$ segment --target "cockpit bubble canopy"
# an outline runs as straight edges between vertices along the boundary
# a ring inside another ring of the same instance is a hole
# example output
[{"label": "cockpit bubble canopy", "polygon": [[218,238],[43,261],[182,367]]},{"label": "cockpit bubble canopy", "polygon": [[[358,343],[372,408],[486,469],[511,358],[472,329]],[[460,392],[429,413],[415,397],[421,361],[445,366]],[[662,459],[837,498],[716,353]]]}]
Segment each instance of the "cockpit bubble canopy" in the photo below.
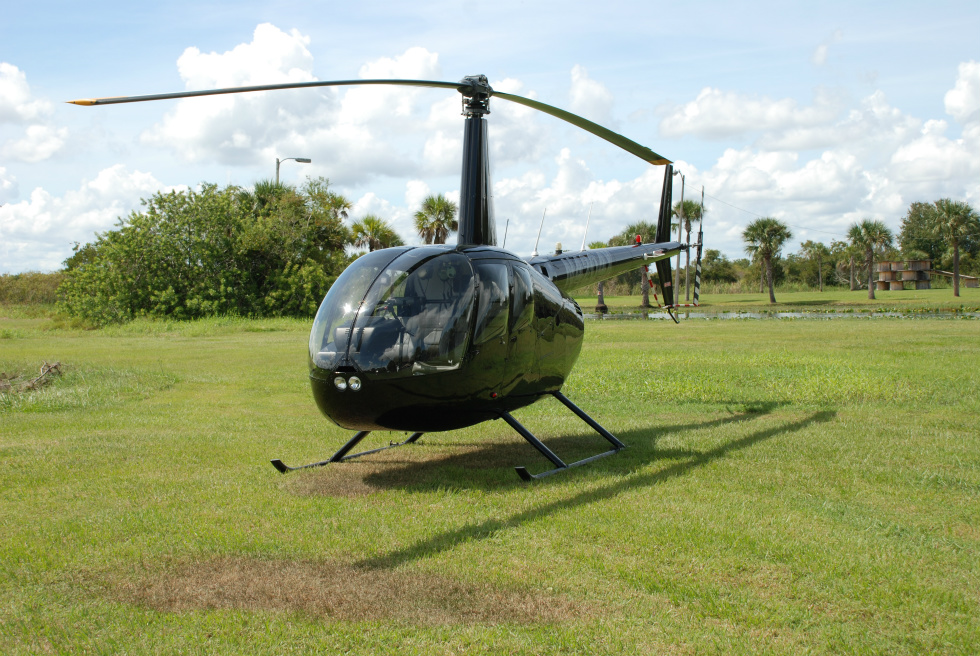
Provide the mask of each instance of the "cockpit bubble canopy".
[{"label": "cockpit bubble canopy", "polygon": [[386,376],[415,375],[457,369],[468,346],[470,321],[475,298],[475,282],[471,264],[465,256],[445,247],[421,247],[406,249],[387,249],[366,254],[354,262],[334,283],[320,307],[312,329],[310,343],[311,373],[325,375],[343,366],[351,366],[362,372]]}]

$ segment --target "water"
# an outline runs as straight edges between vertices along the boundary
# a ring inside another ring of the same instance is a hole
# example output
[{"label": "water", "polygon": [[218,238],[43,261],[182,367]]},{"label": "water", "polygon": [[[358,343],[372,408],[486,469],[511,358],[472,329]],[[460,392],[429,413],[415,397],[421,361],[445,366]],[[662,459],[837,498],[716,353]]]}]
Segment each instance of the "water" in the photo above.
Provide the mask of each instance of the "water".
[{"label": "water", "polygon": [[[915,312],[869,311],[793,312],[715,312],[698,311],[694,312],[679,312],[677,317],[683,319],[728,320],[740,320],[755,319],[770,320],[774,319],[811,320],[896,318],[901,319],[980,319],[980,312]],[[585,319],[604,320],[671,320],[664,311],[652,311],[648,313],[598,314],[584,314]]]}]

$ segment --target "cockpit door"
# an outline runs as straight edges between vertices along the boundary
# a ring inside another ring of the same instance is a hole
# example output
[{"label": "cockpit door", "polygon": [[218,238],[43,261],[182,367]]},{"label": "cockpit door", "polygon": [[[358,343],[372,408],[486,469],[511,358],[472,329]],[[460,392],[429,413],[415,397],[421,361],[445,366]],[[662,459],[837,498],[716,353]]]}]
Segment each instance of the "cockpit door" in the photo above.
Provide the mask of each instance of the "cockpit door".
[{"label": "cockpit door", "polygon": [[510,263],[510,306],[508,352],[508,366],[516,375],[515,383],[527,382],[536,379],[535,346],[535,334],[532,323],[534,315],[534,302],[533,289],[529,267],[523,263]]}]

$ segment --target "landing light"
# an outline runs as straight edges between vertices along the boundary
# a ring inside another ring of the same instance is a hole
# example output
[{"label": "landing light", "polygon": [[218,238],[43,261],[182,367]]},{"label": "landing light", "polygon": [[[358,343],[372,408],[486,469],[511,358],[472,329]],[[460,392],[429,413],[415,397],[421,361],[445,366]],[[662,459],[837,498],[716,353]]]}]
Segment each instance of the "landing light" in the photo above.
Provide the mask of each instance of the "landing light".
[{"label": "landing light", "polygon": [[350,389],[356,392],[360,390],[362,385],[362,381],[358,377],[354,376],[349,379],[349,385]]},{"label": "landing light", "polygon": [[338,390],[343,391],[347,388],[347,382],[342,376],[338,376],[334,378],[334,382],[335,386]]}]

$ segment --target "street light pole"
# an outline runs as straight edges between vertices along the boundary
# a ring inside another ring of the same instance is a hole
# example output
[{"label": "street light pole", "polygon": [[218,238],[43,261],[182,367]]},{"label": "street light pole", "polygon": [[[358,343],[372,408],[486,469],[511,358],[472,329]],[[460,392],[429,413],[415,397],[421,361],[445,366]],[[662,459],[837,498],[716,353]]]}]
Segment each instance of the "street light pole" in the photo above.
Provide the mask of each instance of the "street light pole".
[{"label": "street light pole", "polygon": [[[680,175],[682,181],[681,194],[681,198],[679,206],[678,219],[678,243],[683,241],[682,235],[684,218],[684,201],[685,175],[679,171],[675,171],[673,175]],[[675,294],[678,300],[674,302],[679,302],[680,271],[681,259],[680,251],[678,251],[675,278]]]},{"label": "street light pole", "polygon": [[276,158],[276,183],[278,187],[280,178],[280,163],[291,160],[300,163],[311,163],[312,159],[306,158],[297,157],[295,158],[286,158],[281,160],[278,158]]}]

